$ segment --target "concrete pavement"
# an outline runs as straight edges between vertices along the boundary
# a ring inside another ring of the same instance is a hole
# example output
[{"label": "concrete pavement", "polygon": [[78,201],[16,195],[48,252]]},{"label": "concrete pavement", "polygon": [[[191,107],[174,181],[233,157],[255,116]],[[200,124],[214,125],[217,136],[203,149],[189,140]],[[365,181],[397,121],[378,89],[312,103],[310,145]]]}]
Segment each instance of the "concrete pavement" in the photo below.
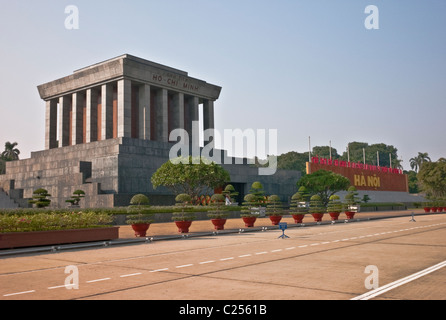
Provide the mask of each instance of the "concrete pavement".
[{"label": "concrete pavement", "polygon": [[[280,230],[268,230],[264,232],[236,233],[215,236],[209,235],[200,237],[84,250],[72,250],[55,253],[14,256],[0,259],[0,300],[27,299],[78,299],[121,300],[126,299],[153,300],[211,300],[216,299],[249,301],[266,300],[345,300],[356,298],[372,289],[366,288],[366,282],[380,287],[407,277],[446,261],[446,214],[432,214],[416,216],[416,222],[410,222],[408,216],[354,223],[325,224],[309,228],[291,228],[286,231],[289,239],[279,239]],[[439,269],[384,292],[372,299],[445,299],[445,267]],[[365,273],[367,266],[376,266],[376,273]],[[78,289],[71,287],[77,283]]]}]

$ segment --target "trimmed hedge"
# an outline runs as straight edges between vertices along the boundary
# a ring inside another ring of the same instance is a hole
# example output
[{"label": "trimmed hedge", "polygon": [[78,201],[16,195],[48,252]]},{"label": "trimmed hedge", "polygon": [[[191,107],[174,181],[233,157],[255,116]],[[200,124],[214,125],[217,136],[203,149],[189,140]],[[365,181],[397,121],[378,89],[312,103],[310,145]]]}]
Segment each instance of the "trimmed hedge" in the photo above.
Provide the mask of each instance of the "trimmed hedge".
[{"label": "trimmed hedge", "polygon": [[17,232],[45,231],[74,229],[93,228],[98,228],[111,225],[113,221],[113,216],[105,213],[83,212],[56,213],[52,212],[50,213],[35,213],[30,215],[24,214],[19,215],[15,214],[0,215],[0,233]]}]

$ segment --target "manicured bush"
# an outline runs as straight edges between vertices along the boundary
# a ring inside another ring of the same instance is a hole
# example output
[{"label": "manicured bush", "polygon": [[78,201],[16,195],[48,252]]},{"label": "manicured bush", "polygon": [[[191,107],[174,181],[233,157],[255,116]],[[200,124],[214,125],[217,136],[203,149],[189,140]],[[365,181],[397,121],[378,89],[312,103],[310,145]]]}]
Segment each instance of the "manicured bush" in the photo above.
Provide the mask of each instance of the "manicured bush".
[{"label": "manicured bush", "polygon": [[47,213],[39,213],[28,215],[0,215],[0,233],[13,232],[47,231],[54,230],[80,229],[85,228],[96,228],[110,225],[113,220],[112,216],[103,213],[101,214],[90,212],[71,212],[62,214],[58,213],[49,212]]}]

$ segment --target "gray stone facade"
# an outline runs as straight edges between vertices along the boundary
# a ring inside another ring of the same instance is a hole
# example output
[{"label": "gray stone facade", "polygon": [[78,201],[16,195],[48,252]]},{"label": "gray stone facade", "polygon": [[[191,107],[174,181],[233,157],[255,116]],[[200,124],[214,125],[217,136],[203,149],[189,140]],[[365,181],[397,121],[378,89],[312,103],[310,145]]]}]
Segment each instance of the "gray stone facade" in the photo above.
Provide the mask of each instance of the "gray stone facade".
[{"label": "gray stone facade", "polygon": [[[0,176],[0,185],[15,201],[23,206],[27,205],[25,200],[31,198],[34,190],[38,188],[46,188],[51,195],[52,207],[64,208],[69,205],[64,201],[69,199],[75,190],[80,189],[86,192],[86,196],[81,202],[81,207],[104,207],[127,206],[132,196],[139,193],[146,194],[150,199],[152,204],[174,204],[174,195],[166,188],[153,189],[150,179],[154,172],[165,162],[169,159],[169,151],[173,144],[155,141],[127,138],[118,138],[36,152],[32,153],[31,158],[7,163],[7,174]],[[230,173],[231,181],[239,190],[242,195],[248,193],[251,185],[254,181],[260,181],[264,186],[266,194],[279,194],[285,202],[296,192],[296,183],[301,175],[296,171],[278,170],[274,175],[266,176],[258,176],[258,168],[252,167],[246,163],[237,165],[234,158],[231,164],[221,164]]]},{"label": "gray stone facade", "polygon": [[[45,102],[45,150],[31,153],[32,158],[6,163],[6,175],[0,175],[0,188],[20,206],[27,206],[27,199],[31,198],[34,190],[45,187],[52,196],[52,207],[67,207],[67,201],[78,188],[86,192],[86,196],[81,202],[81,207],[105,207],[126,206],[133,195],[140,193],[148,195],[152,204],[172,204],[174,197],[170,191],[163,188],[153,189],[150,180],[152,175],[169,157],[169,152],[173,144],[169,142],[169,134],[175,129],[183,129],[190,137],[194,131],[194,123],[199,120],[199,106],[203,109],[202,130],[214,129],[214,106],[222,88],[191,77],[183,71],[126,54],[76,71],[72,75],[38,86],[39,95]],[[266,176],[258,175],[258,169],[247,164],[245,159],[239,163],[223,154],[223,167],[230,173],[231,182],[242,195],[246,194],[254,181],[262,182],[267,194],[278,194],[286,201],[296,190],[296,183],[300,177],[299,172],[278,170],[274,175]],[[196,149],[201,142],[192,138],[191,147]],[[7,199],[0,202],[11,205]]]}]

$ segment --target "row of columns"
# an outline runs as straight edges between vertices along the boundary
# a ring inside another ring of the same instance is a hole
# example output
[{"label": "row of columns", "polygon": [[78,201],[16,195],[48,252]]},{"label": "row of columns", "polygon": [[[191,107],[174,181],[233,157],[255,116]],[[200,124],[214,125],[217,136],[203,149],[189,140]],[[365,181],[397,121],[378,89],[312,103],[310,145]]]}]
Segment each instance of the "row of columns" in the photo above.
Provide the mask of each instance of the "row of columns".
[{"label": "row of columns", "polygon": [[[178,128],[185,129],[191,137],[192,131],[192,121],[199,121],[199,105],[200,101],[198,97],[184,94],[180,92],[173,92],[163,88],[154,87],[148,84],[134,83],[126,78],[117,81],[104,84],[99,87],[91,88],[68,95],[46,101],[45,136],[45,149],[49,149],[120,137],[127,137],[167,142],[171,130]],[[214,129],[214,101],[203,99],[203,129]]]}]

